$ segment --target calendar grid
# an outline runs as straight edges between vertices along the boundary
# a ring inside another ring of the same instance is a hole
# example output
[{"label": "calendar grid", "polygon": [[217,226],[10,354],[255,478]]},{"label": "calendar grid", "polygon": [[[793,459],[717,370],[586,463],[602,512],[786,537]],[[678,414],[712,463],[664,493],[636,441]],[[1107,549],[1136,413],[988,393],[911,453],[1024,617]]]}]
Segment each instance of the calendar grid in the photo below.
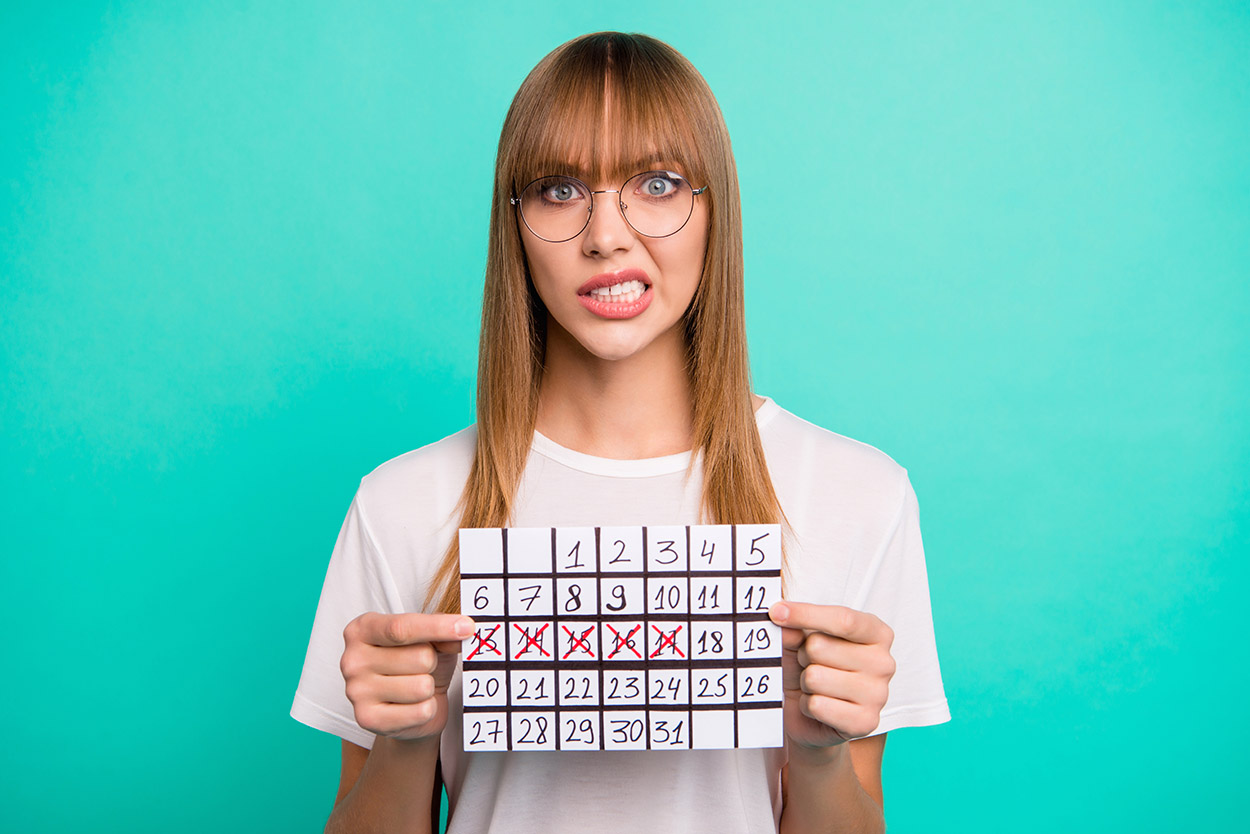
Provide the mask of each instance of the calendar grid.
[{"label": "calendar grid", "polygon": [[465,751],[576,750],[666,750],[780,746],[782,701],[780,629],[769,621],[768,607],[780,598],[780,532],[777,525],[636,526],[632,527],[465,528],[460,531],[462,610],[478,623],[462,654]]}]

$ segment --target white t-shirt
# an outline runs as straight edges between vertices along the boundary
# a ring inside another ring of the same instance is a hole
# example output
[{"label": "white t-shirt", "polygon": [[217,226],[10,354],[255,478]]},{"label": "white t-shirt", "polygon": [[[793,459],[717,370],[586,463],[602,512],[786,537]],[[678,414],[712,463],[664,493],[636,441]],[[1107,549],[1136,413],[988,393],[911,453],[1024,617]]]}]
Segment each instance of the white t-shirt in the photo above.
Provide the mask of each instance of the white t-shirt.
[{"label": "white t-shirt", "polygon": [[[795,536],[785,539],[787,599],[845,606],[875,614],[895,630],[891,654],[898,664],[876,734],[902,727],[938,724],[950,720],[938,663],[916,498],[905,469],[877,449],[807,423],[767,398],[755,413],[771,478]],[[707,831],[722,834],[775,830],[781,810],[780,778],[785,749],[577,752],[462,752],[462,677],[458,668],[449,691],[450,716],[440,747],[451,812],[449,832]],[[345,625],[364,611],[396,613],[423,611],[428,586],[459,524],[454,510],[470,470],[477,431],[474,426],[386,462],[362,479],[332,553],[291,714],[298,721],[369,748],[375,736],[357,725],[339,667]],[[689,481],[684,477],[691,453],[636,460],[603,459],[573,451],[536,432],[517,497],[512,527],[698,524],[703,470],[698,462]]]}]

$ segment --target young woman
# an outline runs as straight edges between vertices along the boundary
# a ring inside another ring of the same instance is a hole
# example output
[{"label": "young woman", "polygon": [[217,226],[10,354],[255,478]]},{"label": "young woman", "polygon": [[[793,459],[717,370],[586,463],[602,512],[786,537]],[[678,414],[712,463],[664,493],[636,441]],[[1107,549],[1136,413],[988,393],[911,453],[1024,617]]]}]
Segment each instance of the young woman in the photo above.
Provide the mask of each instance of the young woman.
[{"label": "young woman", "polygon": [[[718,105],[700,74],[670,46],[641,35],[597,32],[568,42],[543,59],[522,84],[507,115],[498,148],[480,347],[476,425],[385,463],[363,478],[332,555],[292,716],[343,738],[341,785],[327,830],[419,831],[437,817],[437,772],[448,785],[451,832],[662,831],[882,831],[881,763],[887,730],[949,721],[936,653],[915,496],[905,470],[879,451],[801,420],[751,391],[745,337],[739,192],[730,142]],[[783,634],[785,748],[679,751],[463,753],[459,651],[474,622],[459,613],[457,528],[735,523],[783,523],[785,599],[768,612]]]}]

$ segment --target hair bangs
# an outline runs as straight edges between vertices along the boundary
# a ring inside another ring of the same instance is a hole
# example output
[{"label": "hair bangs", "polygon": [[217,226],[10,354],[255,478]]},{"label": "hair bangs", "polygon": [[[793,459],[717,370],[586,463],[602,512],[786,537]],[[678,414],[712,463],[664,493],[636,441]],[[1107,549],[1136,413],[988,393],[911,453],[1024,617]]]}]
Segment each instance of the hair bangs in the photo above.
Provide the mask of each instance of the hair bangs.
[{"label": "hair bangs", "polygon": [[706,140],[697,128],[705,116],[697,81],[689,77],[689,71],[662,49],[646,55],[648,44],[627,38],[613,38],[608,34],[589,37],[551,55],[532,74],[509,116],[516,119],[511,158],[503,167],[511,172],[509,186],[514,195],[539,176],[573,175],[593,185],[605,183],[616,185],[633,174],[652,169],[676,170],[700,188],[708,177],[703,151]]}]

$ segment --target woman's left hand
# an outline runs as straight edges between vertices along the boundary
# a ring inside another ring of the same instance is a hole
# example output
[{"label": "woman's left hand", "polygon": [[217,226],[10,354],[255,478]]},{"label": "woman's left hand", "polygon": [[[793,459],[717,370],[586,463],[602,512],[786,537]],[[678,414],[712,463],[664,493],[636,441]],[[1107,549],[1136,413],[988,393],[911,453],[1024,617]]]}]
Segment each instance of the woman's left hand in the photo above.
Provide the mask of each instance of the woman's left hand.
[{"label": "woman's left hand", "polygon": [[769,613],[773,622],[782,627],[784,708],[784,728],[789,742],[811,748],[830,747],[871,733],[878,726],[896,664],[889,651],[894,637],[893,630],[876,616],[847,607],[783,601],[772,606]]}]

